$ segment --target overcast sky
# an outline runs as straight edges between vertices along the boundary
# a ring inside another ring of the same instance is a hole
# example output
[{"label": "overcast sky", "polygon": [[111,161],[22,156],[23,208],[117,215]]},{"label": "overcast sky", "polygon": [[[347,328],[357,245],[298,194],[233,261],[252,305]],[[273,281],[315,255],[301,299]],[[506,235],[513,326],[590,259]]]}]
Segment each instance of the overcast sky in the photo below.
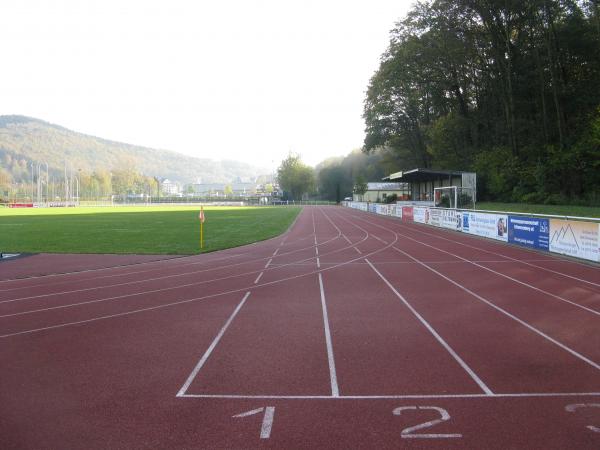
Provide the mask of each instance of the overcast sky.
[{"label": "overcast sky", "polygon": [[305,162],[313,165],[330,156],[343,155],[362,145],[365,128],[361,117],[365,88],[389,42],[389,31],[408,10],[412,0],[298,0],[164,1],[145,0],[21,0],[3,2],[0,15],[0,39],[3,55],[0,76],[0,114],[21,114],[35,117],[81,132],[128,143],[168,149],[199,157],[240,160],[271,168],[278,165],[290,150],[301,154]]}]

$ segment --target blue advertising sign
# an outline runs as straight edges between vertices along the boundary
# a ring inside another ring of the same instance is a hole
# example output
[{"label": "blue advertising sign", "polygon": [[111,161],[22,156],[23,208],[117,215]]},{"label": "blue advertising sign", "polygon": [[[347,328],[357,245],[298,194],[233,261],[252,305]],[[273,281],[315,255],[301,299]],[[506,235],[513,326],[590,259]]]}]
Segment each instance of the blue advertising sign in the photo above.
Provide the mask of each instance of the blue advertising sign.
[{"label": "blue advertising sign", "polygon": [[518,216],[508,215],[508,242],[531,248],[549,251],[549,219]]}]

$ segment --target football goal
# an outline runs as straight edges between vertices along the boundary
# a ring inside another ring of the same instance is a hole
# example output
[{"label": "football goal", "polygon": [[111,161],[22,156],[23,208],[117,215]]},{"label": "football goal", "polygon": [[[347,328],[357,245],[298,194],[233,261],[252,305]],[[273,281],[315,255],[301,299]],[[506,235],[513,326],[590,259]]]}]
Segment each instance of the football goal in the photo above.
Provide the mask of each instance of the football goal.
[{"label": "football goal", "polygon": [[458,209],[475,209],[475,193],[473,187],[467,187],[449,186],[447,187],[438,187],[434,188],[434,202],[436,207],[440,207]]}]

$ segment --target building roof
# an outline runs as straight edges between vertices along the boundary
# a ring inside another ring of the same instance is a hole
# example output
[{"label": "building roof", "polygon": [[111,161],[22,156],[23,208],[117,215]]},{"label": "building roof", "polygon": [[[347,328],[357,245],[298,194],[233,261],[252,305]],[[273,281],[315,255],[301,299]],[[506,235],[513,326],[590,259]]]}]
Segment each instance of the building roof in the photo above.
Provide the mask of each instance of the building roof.
[{"label": "building roof", "polygon": [[462,176],[463,173],[471,173],[471,172],[440,170],[418,168],[403,172],[398,172],[391,174],[387,177],[382,179],[396,182],[418,182],[433,181],[454,176]]}]

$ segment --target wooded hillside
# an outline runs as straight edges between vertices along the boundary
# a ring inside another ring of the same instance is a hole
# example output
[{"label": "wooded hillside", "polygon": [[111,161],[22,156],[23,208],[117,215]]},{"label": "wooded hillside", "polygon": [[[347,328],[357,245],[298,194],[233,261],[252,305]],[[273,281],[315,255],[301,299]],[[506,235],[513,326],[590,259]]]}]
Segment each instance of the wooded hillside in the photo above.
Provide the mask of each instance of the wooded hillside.
[{"label": "wooded hillside", "polygon": [[[111,141],[75,132],[40,120],[22,116],[0,116],[0,176],[16,183],[30,180],[31,175],[30,162],[48,163],[51,172],[61,175],[66,161],[76,171],[80,170],[87,173],[116,170],[126,167],[149,176],[167,178],[184,183],[194,182],[200,177],[204,183],[221,183],[230,182],[237,177],[253,177],[269,172],[243,163],[232,161],[218,161],[196,158],[170,151],[149,148]],[[197,145],[201,146],[201,137]],[[210,149],[206,149],[206,153],[210,154]]]}]

